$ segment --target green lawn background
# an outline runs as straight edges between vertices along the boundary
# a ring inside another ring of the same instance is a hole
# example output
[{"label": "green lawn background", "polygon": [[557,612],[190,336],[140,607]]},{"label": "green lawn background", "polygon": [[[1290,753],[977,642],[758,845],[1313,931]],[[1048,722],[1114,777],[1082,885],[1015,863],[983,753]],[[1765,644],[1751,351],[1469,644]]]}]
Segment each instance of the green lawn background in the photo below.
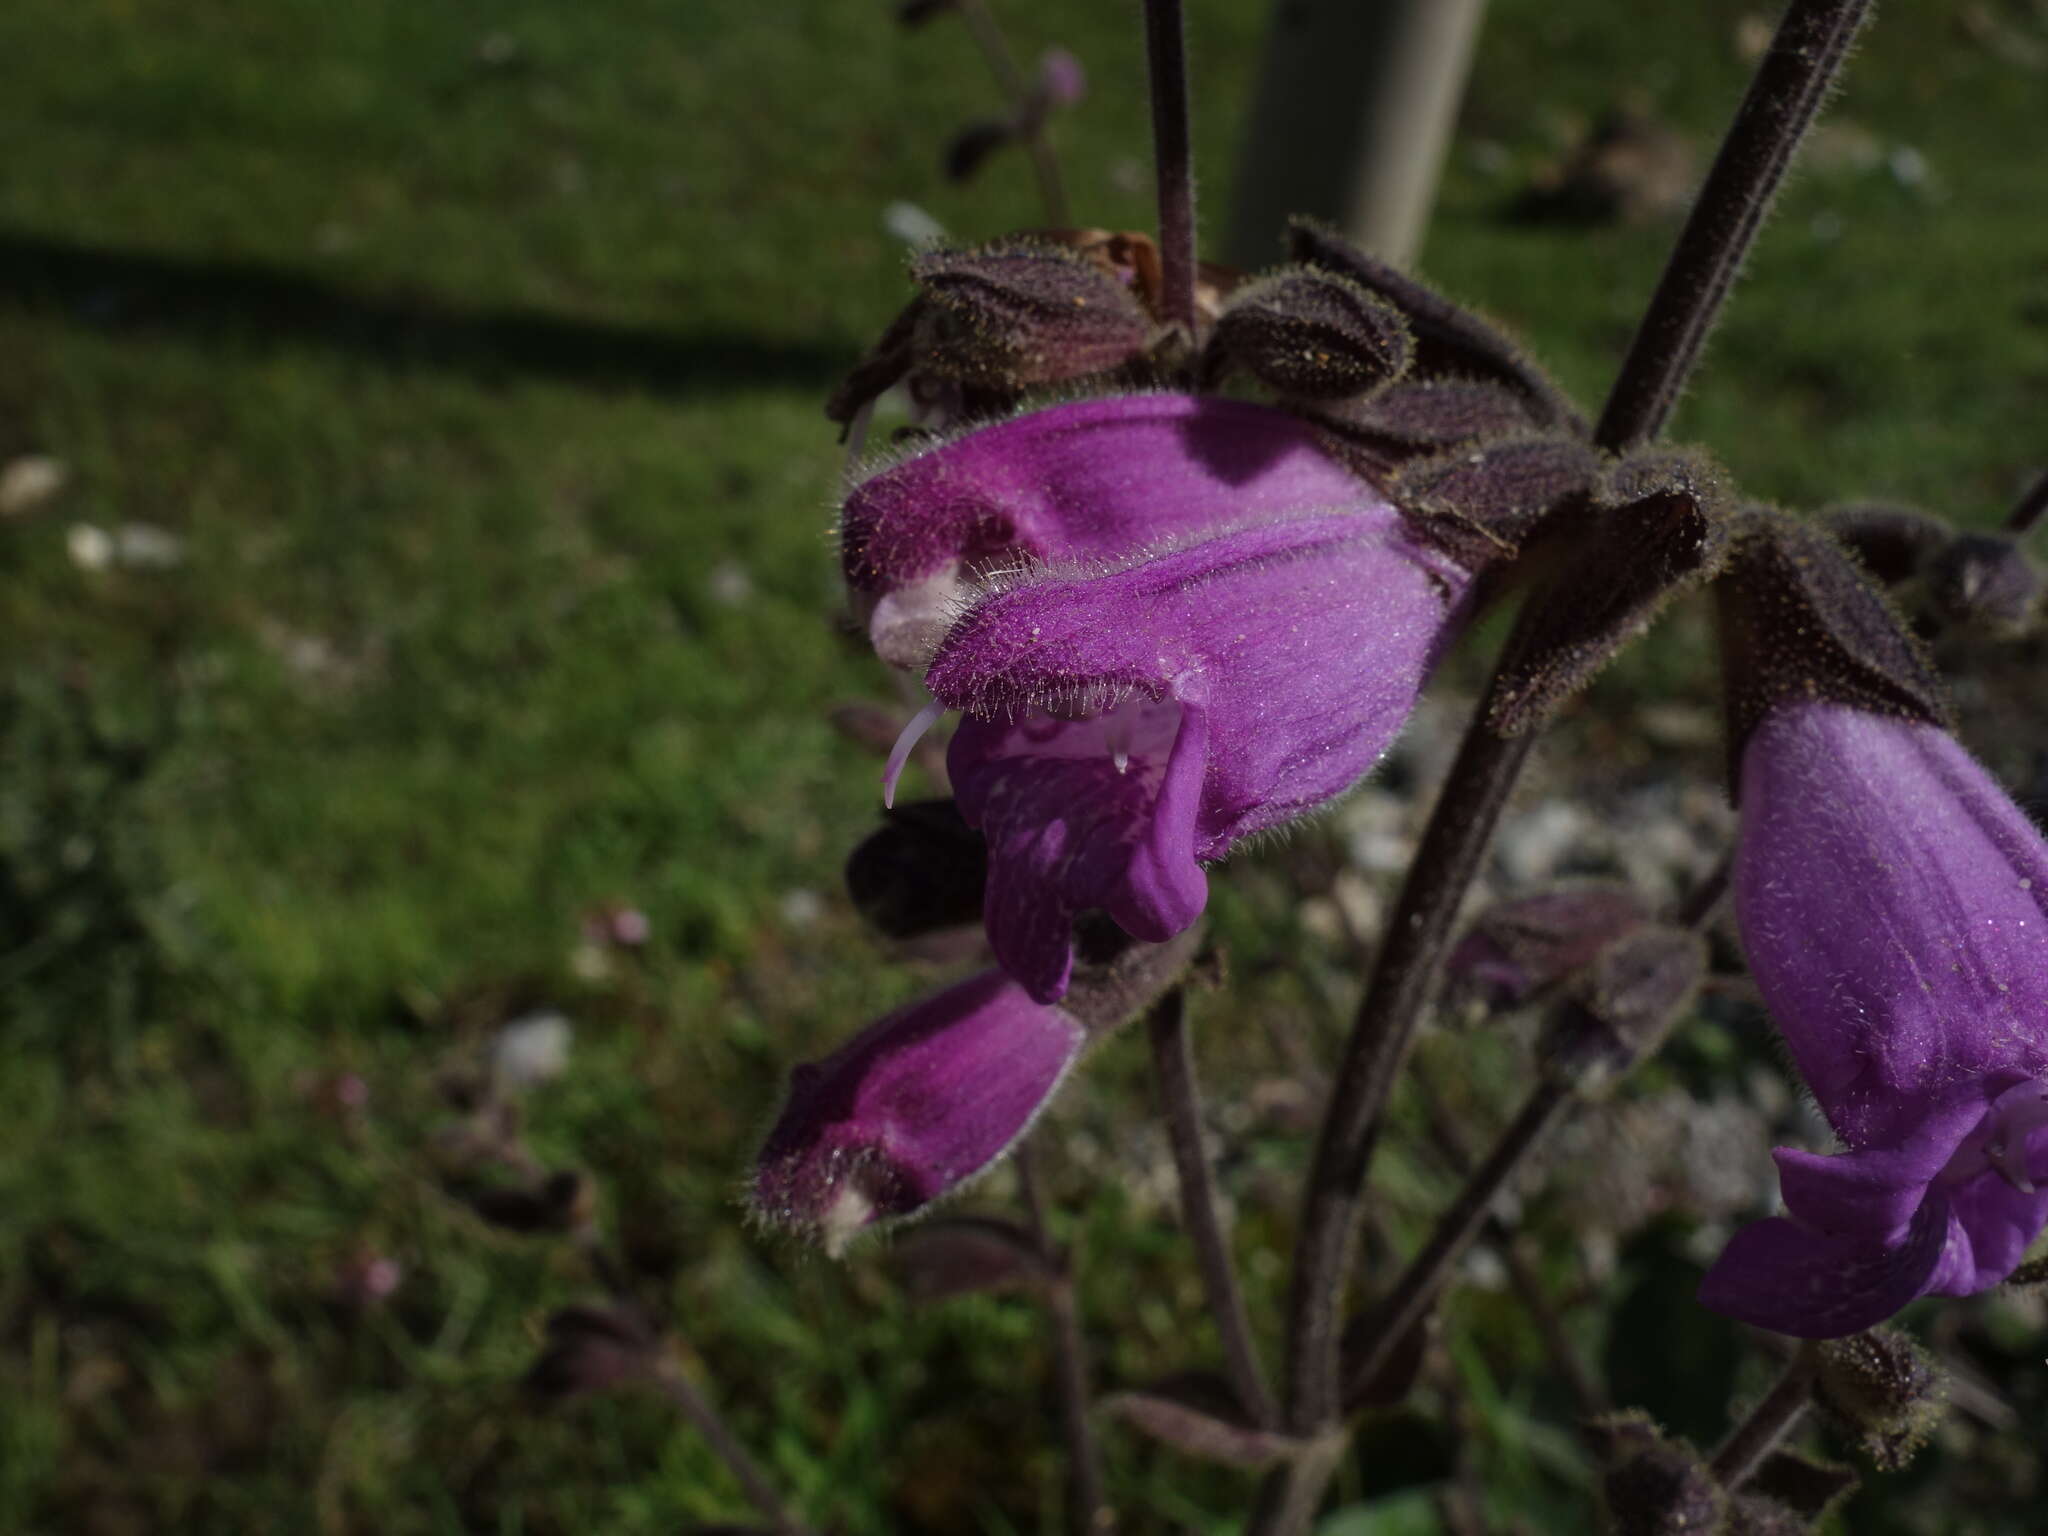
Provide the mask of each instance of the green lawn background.
[{"label": "green lawn background", "polygon": [[[965,189],[936,173],[946,134],[992,106],[987,73],[954,23],[901,34],[879,0],[317,5],[308,0],[11,0],[0,24],[0,456],[54,454],[71,473],[63,492],[0,530],[0,1530],[658,1531],[741,1511],[724,1472],[654,1404],[630,1398],[539,1412],[515,1390],[548,1309],[591,1292],[572,1254],[486,1229],[434,1186],[435,1080],[523,1007],[560,1006],[577,1027],[571,1070],[530,1106],[541,1156],[592,1171],[637,1276],[666,1302],[739,1428],[803,1508],[850,1531],[1050,1529],[1057,1503],[1035,1317],[1013,1300],[908,1309],[873,1252],[842,1269],[746,1234],[732,1195],[785,1067],[931,981],[864,939],[836,887],[839,861],[874,816],[875,764],[827,725],[834,702],[891,693],[838,631],[829,524],[839,461],[821,397],[903,299],[902,252],[882,209],[903,198],[970,238],[1036,221],[1024,162],[1000,158]],[[1887,6],[1851,72],[1836,120],[1860,134],[1791,185],[1675,430],[1707,440],[1752,495],[1800,505],[1854,494],[1901,498],[1988,523],[2048,452],[2048,244],[2038,126],[2048,28],[2023,4]],[[1670,225],[1539,226],[1503,211],[1575,130],[1633,97],[1709,148],[1742,89],[1741,5],[1496,0],[1488,21],[1424,270],[1518,329],[1582,399],[1597,403],[1672,235]],[[1127,1186],[1118,1147],[1147,1113],[1136,1053],[1120,1043],[1073,1105],[1061,1187],[1086,1245],[1104,1375],[1123,1382],[1179,1362],[1200,1330],[1192,1277],[1156,1198]],[[1078,218],[1114,228],[1149,222],[1135,6],[997,3],[1021,48],[1072,48],[1092,90],[1057,126]],[[1244,0],[1190,5],[1207,222],[1220,227],[1265,16]],[[1569,1531],[1586,1495],[1556,1419],[1527,1411],[1508,1372],[1489,1418],[1502,1509]],[[1227,1515],[1244,1484],[1113,1437],[1114,1487],[1172,1529]],[[1285,889],[1253,872],[1222,912],[1249,976],[1292,943]],[[183,541],[176,568],[86,570],[72,557],[75,529],[140,523]],[[594,980],[571,964],[582,914],[615,899],[649,914],[653,941]],[[331,1305],[335,1273],[372,1251],[403,1265],[392,1301],[357,1319]],[[1271,1308],[1289,1212],[1281,1199],[1245,1211],[1252,1284]],[[322,1084],[346,1072],[369,1085],[367,1110],[346,1123],[321,1107]],[[1300,1137],[1261,1144],[1252,1173],[1296,1167]],[[1220,1004],[1216,1050],[1256,1057]],[[1299,1009],[1296,992],[1262,981],[1248,996]],[[1657,668],[1710,693],[1680,654]]]}]

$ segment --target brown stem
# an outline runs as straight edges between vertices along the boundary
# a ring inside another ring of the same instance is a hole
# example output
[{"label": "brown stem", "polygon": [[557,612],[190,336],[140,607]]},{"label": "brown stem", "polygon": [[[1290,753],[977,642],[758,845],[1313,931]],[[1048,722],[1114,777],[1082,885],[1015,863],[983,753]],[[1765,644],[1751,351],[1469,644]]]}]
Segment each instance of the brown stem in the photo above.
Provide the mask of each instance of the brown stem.
[{"label": "brown stem", "polygon": [[1676,915],[1676,921],[1681,926],[1697,930],[1705,929],[1728,891],[1733,869],[1733,851],[1723,856],[1705,878],[1685,896]]},{"label": "brown stem", "polygon": [[1594,436],[1602,447],[1617,450],[1656,437],[1671,414],[1798,145],[1820,109],[1856,35],[1870,12],[1871,0],[1792,0],[1695,202],[1629,349]]},{"label": "brown stem", "polygon": [[[1343,1057],[1308,1182],[1290,1297],[1287,1423],[1296,1434],[1320,1434],[1339,1411],[1336,1318],[1348,1271],[1356,1209],[1387,1095],[1436,980],[1458,908],[1532,745],[1528,735],[1504,741],[1486,728],[1498,673],[1474,716],[1400,895]],[[1800,138],[1811,123],[1869,7],[1869,0],[1793,0],[1655,292],[1601,419],[1596,439],[1607,448],[1637,442],[1662,427]],[[1321,1494],[1302,1489],[1303,1473],[1298,1467],[1275,1474],[1248,1528],[1258,1536],[1277,1536],[1303,1528]],[[1273,1485],[1293,1485],[1283,1497]]]},{"label": "brown stem", "polygon": [[1057,156],[1046,136],[1043,121],[1033,121],[1030,109],[1030,87],[996,19],[982,0],[958,0],[959,13],[989,64],[1019,121],[1027,126],[1024,145],[1032,162],[1047,226],[1064,229],[1070,222],[1064,184]]},{"label": "brown stem", "polygon": [[1160,309],[1164,320],[1184,326],[1191,342],[1195,336],[1195,240],[1191,137],[1182,0],[1145,0],[1144,10],[1159,219],[1159,240],[1162,271]]},{"label": "brown stem", "polygon": [[[1554,1371],[1565,1383],[1582,1424],[1608,1412],[1612,1404],[1580,1356],[1537,1269],[1522,1252],[1514,1234],[1498,1216],[1487,1217],[1486,1233],[1499,1247],[1514,1290],[1536,1326]],[[1428,1075],[1419,1071],[1412,1077],[1425,1110],[1429,1134],[1455,1176],[1468,1179],[1475,1156]]]},{"label": "brown stem", "polygon": [[1577,1422],[1582,1425],[1609,1412],[1612,1405],[1580,1355],[1540,1275],[1514,1239],[1514,1235],[1497,1218],[1489,1221],[1488,1234],[1498,1243],[1513,1289],[1537,1328],[1553,1369],[1563,1381],[1573,1401]]},{"label": "brown stem", "polygon": [[1361,1345],[1346,1396],[1360,1398],[1409,1333],[1427,1315],[1451,1270],[1475,1237],[1506,1181],[1547,1131],[1559,1111],[1572,1100],[1572,1084],[1547,1075],[1539,1081],[1483,1163],[1474,1171],[1385,1300],[1357,1324],[1352,1332]]},{"label": "brown stem", "polygon": [[2005,531],[2016,536],[2021,536],[2029,532],[2048,510],[2048,471],[2044,471],[2016,503],[2005,522]]},{"label": "brown stem", "polygon": [[1288,1427],[1296,1434],[1314,1434],[1335,1417],[1339,1407],[1336,1313],[1350,1256],[1356,1203],[1379,1129],[1380,1114],[1425,1005],[1433,994],[1457,912],[1533,738],[1502,739],[1484,726],[1484,700],[1459,751],[1409,870],[1339,1066],[1308,1183],[1290,1300]]},{"label": "brown stem", "polygon": [[1088,1365],[1070,1254],[1062,1251],[1052,1239],[1047,1214],[1034,1169],[1034,1148],[1028,1140],[1014,1159],[1030,1228],[1041,1255],[1058,1276],[1047,1295],[1063,1433],[1065,1437],[1067,1529],[1074,1536],[1114,1530],[1115,1516],[1105,1500],[1099,1450],[1094,1437],[1088,1381]]},{"label": "brown stem", "polygon": [[1271,1428],[1278,1423],[1278,1409],[1264,1376],[1253,1340],[1243,1295],[1218,1212],[1213,1177],[1203,1145],[1200,1099],[1184,1012],[1184,993],[1177,987],[1165,994],[1146,1016],[1155,1078],[1177,1172],[1183,1219],[1195,1249],[1209,1308],[1222,1344],[1228,1377],[1243,1407],[1259,1426]]},{"label": "brown stem", "polygon": [[697,1391],[680,1370],[669,1365],[656,1378],[660,1389],[727,1467],[751,1503],[780,1532],[804,1536],[807,1530],[792,1518],[770,1484],[706,1397]]},{"label": "brown stem", "polygon": [[1801,1343],[1779,1380],[1730,1435],[1711,1461],[1711,1470],[1730,1492],[1738,1490],[1753,1474],[1803,1414],[1811,1401],[1818,1360],[1817,1348],[1809,1341]]},{"label": "brown stem", "polygon": [[[772,1485],[708,1397],[696,1389],[673,1359],[664,1358],[654,1377],[658,1387],[728,1469],[751,1504],[780,1532],[792,1536],[809,1536],[809,1529],[793,1518]],[[575,1245],[606,1292],[622,1306],[639,1309],[625,1268],[609,1248],[601,1230],[591,1223],[574,1233]]]}]

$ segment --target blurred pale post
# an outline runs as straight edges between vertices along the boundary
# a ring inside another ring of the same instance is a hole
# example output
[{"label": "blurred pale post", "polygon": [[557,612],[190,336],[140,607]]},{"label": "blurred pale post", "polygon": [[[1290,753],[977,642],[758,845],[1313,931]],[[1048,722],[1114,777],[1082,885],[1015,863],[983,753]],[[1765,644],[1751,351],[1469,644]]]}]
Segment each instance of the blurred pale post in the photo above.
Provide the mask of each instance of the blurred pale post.
[{"label": "blurred pale post", "polygon": [[1276,0],[1256,104],[1240,162],[1225,260],[1254,270],[1280,260],[1283,223],[1290,214],[1312,215],[1332,223],[1369,253],[1407,267],[1420,248],[1486,0]]}]

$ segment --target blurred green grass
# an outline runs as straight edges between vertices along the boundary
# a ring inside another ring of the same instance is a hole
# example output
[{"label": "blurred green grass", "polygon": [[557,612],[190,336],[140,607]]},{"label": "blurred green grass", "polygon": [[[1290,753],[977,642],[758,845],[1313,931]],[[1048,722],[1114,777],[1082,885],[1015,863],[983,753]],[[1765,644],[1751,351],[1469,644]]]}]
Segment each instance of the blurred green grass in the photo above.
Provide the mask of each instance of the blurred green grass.
[{"label": "blurred green grass", "polygon": [[[58,499],[0,527],[0,916],[10,926],[0,976],[0,1530],[661,1531],[739,1511],[726,1475],[656,1404],[622,1398],[539,1414],[515,1392],[547,1309],[590,1291],[572,1255],[485,1229],[431,1183],[436,1075],[529,1003],[565,1007],[579,1030],[570,1072],[533,1103],[536,1150],[595,1173],[641,1283],[666,1297],[743,1434],[805,1508],[855,1531],[1051,1528],[1057,1501],[1035,1320],[1014,1301],[910,1310],[871,1253],[842,1270],[746,1235],[730,1197],[785,1065],[926,983],[863,939],[835,887],[839,859],[872,819],[874,764],[828,729],[828,706],[888,688],[837,632],[828,528],[838,463],[821,396],[904,297],[884,204],[909,198],[967,237],[1035,222],[1023,163],[1000,159],[970,188],[937,178],[943,136],[992,105],[985,71],[956,26],[898,34],[881,3],[392,4],[13,0],[0,17],[0,458],[48,452],[72,473]],[[1888,495],[1989,522],[2040,460],[2048,400],[2048,280],[2036,150],[2041,75],[1982,45],[1947,4],[1885,9],[1838,110],[1876,143],[1875,163],[1806,172],[1789,189],[1675,430],[1708,441],[1752,495],[1791,502]],[[1445,287],[1512,323],[1585,401],[1598,401],[1673,230],[1516,223],[1502,211],[1566,135],[1632,92],[1709,148],[1745,79],[1733,36],[1748,6],[1497,0],[1423,265]],[[1145,1096],[1136,1051],[1120,1041],[1063,1114],[1061,1185],[1088,1240],[1090,1305],[1106,1377],[1125,1382],[1179,1363],[1199,1312],[1191,1274],[1158,1205],[1123,1188]],[[1114,228],[1146,225],[1145,109],[1132,6],[1002,6],[1021,45],[1076,51],[1093,89],[1058,128],[1078,217]],[[1545,1529],[1578,1529],[1586,1490],[1521,1442],[1558,1411],[1522,1401],[1530,1339],[1482,1316],[1460,1372],[1502,1378],[1481,1417],[1500,1508]],[[1286,882],[1250,876],[1220,907],[1246,989],[1206,1046],[1219,1081],[1279,1070],[1254,1017],[1312,1008],[1277,968],[1298,942]],[[1196,0],[1198,154],[1218,227],[1265,14],[1247,0]],[[1243,1484],[1114,1438],[1115,1487],[1159,1529],[1203,1527],[1236,1507]],[[1253,1287],[1277,1297],[1286,1202],[1255,1195],[1302,1154],[1282,1135],[1238,1169]],[[138,522],[184,541],[175,569],[80,569],[69,532]],[[647,911],[653,942],[596,979],[571,963],[582,913],[614,899]],[[404,1266],[393,1300],[357,1318],[332,1305],[335,1274],[370,1251]],[[1394,1156],[1391,1220],[1406,1233],[1435,1187]],[[362,1116],[326,1113],[320,1085],[351,1071],[370,1087]],[[1640,665],[1704,693],[1688,648],[1667,646]],[[1625,703],[1640,670],[1594,694]]]}]

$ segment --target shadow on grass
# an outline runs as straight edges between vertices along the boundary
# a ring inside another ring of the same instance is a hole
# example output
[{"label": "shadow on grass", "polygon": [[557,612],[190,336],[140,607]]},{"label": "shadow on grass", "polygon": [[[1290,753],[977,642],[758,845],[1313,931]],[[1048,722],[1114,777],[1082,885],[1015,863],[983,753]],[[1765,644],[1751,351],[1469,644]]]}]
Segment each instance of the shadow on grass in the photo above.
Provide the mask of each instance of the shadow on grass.
[{"label": "shadow on grass", "polygon": [[439,368],[493,381],[520,375],[548,377],[601,389],[639,389],[668,396],[776,387],[807,387],[823,395],[859,352],[857,347],[714,332],[668,332],[512,309],[465,310],[436,295],[366,295],[300,272],[255,262],[198,260],[142,251],[101,248],[0,227],[0,305],[54,304],[85,323],[113,331],[173,332],[244,347],[308,342],[359,355],[394,368]]}]

